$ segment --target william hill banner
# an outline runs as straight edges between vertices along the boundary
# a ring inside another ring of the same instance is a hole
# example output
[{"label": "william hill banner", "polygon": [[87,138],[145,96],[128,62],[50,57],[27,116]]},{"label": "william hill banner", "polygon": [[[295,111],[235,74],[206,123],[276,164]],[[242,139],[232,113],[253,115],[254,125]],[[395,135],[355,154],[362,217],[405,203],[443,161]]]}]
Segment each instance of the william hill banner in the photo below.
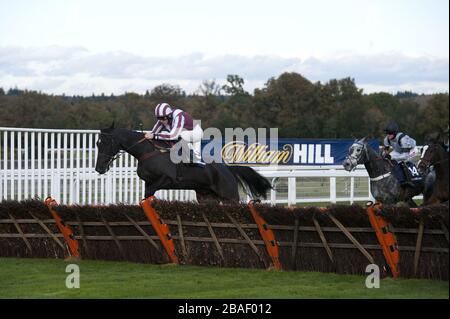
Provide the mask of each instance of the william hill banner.
[{"label": "william hill banner", "polygon": [[[269,144],[255,143],[250,144],[240,141],[235,141],[227,143],[223,143],[221,147],[209,141],[203,141],[203,158],[206,160],[210,159],[221,160],[226,164],[257,165],[321,165],[341,165],[354,141],[353,139],[326,140],[318,139],[278,139],[278,146],[271,149]],[[368,143],[373,149],[378,150],[379,144],[378,139],[371,139]],[[220,150],[220,156],[215,152]]]}]

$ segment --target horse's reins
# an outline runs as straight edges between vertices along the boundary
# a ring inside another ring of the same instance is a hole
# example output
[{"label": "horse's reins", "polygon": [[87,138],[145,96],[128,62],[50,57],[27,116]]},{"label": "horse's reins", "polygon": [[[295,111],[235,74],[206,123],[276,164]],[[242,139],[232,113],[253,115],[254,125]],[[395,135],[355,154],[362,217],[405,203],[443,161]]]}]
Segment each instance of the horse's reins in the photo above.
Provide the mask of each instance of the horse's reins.
[{"label": "horse's reins", "polygon": [[[110,159],[108,162],[107,166],[109,167],[113,161],[114,161],[118,158],[123,154],[127,152],[137,145],[147,140],[151,143],[152,143],[155,148],[157,148],[158,149],[149,153],[144,153],[138,160],[138,161],[142,161],[150,158],[160,154],[168,150],[165,148],[156,144],[151,140],[146,139],[148,138],[143,137],[143,138],[139,140],[124,150],[119,150],[118,154],[112,155],[108,154],[99,152],[99,154],[102,154],[110,157]],[[110,136],[113,142],[116,143],[115,139],[114,139],[112,134],[104,133],[101,134],[105,135]]]},{"label": "horse's reins", "polygon": [[449,158],[445,159],[432,163],[431,161],[429,161],[421,159],[420,161],[426,165],[426,168],[429,168],[431,166],[436,166],[434,165],[439,164],[445,162],[449,160]]}]

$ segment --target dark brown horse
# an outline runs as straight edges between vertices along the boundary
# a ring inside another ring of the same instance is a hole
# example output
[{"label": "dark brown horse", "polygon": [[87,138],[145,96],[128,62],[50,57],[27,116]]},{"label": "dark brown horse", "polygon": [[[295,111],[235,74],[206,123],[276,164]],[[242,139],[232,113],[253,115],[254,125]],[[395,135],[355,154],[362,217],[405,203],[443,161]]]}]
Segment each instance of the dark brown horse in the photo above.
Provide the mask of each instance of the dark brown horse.
[{"label": "dark brown horse", "polygon": [[436,178],[429,196],[424,196],[424,201],[423,205],[427,205],[445,202],[449,200],[449,153],[444,148],[441,143],[436,143],[434,142],[425,146],[422,152],[422,157],[418,166],[419,171],[422,175],[426,172],[433,168]]},{"label": "dark brown horse", "polygon": [[[109,170],[111,164],[122,150],[130,154],[138,160],[137,174],[145,183],[145,197],[153,196],[156,191],[162,189],[192,189],[196,191],[198,201],[200,202],[212,199],[223,202],[239,202],[238,184],[240,184],[254,198],[261,197],[265,198],[267,193],[271,188],[270,182],[249,166],[228,166],[222,163],[214,163],[208,164],[203,168],[188,166],[181,163],[176,164],[172,161],[169,152],[160,152],[157,144],[145,139],[143,133],[129,130],[114,128],[113,124],[110,128],[102,129],[97,143],[98,153],[95,170],[102,175]],[[183,178],[178,179],[180,172]]]}]

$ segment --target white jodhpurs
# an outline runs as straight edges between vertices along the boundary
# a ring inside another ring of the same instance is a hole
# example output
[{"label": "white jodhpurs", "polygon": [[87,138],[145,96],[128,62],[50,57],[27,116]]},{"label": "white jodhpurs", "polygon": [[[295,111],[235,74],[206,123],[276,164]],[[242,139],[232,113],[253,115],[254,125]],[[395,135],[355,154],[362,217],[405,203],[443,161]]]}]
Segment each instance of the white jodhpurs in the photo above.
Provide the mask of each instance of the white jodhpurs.
[{"label": "white jodhpurs", "polygon": [[[188,149],[193,151],[193,161],[194,163],[198,163],[202,162],[201,157],[201,140],[203,136],[203,132],[202,128],[198,125],[197,125],[192,129],[194,130],[187,131],[189,130],[182,131],[180,135],[184,144],[183,147],[187,145]],[[187,163],[190,162],[190,158],[184,158],[183,156],[183,162]]]}]

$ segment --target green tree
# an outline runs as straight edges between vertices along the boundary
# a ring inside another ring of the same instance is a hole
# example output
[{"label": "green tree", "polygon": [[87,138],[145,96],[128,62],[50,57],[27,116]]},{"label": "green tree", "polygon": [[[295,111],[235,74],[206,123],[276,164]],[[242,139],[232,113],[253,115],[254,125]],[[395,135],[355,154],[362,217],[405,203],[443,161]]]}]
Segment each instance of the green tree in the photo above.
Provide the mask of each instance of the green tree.
[{"label": "green tree", "polygon": [[362,90],[358,88],[352,78],[345,78],[343,79],[333,79],[323,85],[319,83],[316,84],[316,108],[315,113],[316,129],[312,134],[326,138],[344,138],[362,136],[367,134],[363,120],[366,109],[363,99]]},{"label": "green tree", "polygon": [[283,73],[277,78],[273,78],[269,79],[264,88],[255,90],[254,101],[254,107],[249,115],[253,117],[258,127],[278,127],[279,131],[279,136],[288,137],[310,137],[316,126],[315,115],[316,106],[315,91],[315,86],[309,81],[298,73]]},{"label": "green tree", "polygon": [[421,138],[430,133],[437,132],[444,132],[448,128],[449,122],[449,94],[437,94],[432,97],[428,102],[425,107],[423,107],[418,115],[419,120],[417,124],[417,128]]},{"label": "green tree", "polygon": [[225,92],[225,93],[233,96],[236,95],[241,95],[248,94],[244,89],[243,87],[244,83],[244,79],[242,78],[238,75],[228,75],[227,78],[227,82],[226,84],[222,86],[222,88]]},{"label": "green tree", "polygon": [[172,105],[173,104],[179,103],[186,95],[185,91],[182,90],[179,86],[175,85],[166,84],[162,84],[157,86],[152,89],[149,97],[158,103],[164,102],[168,103]]}]

